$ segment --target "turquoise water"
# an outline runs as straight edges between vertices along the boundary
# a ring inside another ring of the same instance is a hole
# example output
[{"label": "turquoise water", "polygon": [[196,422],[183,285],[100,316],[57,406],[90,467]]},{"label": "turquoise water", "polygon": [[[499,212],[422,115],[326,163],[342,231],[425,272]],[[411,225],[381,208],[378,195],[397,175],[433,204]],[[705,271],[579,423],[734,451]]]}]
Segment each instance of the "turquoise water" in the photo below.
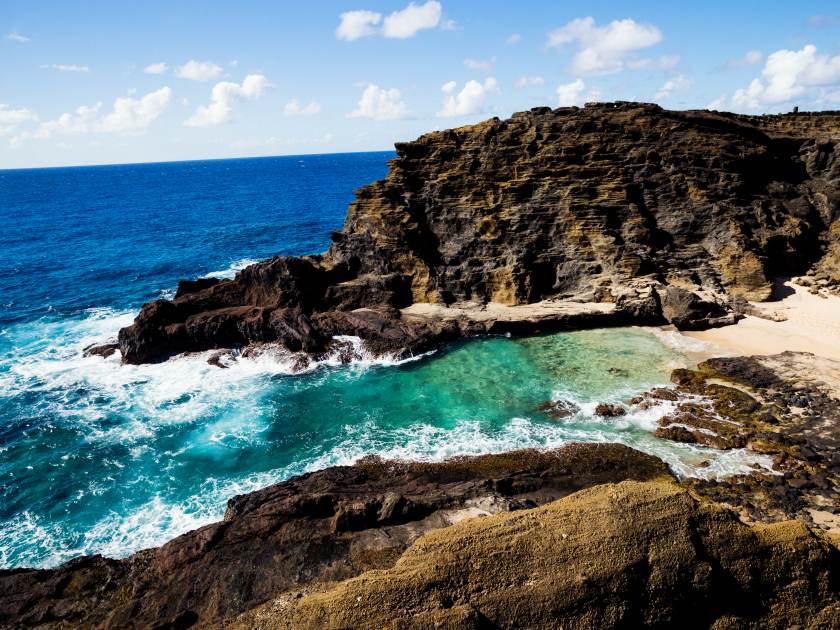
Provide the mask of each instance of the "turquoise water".
[{"label": "turquoise water", "polygon": [[[21,172],[11,186],[8,174],[0,173],[0,215],[21,233],[37,235],[28,248],[0,249],[2,307],[0,321],[0,567],[53,566],[85,552],[121,557],[222,517],[228,498],[308,470],[349,463],[369,453],[393,458],[434,459],[528,447],[555,447],[571,441],[619,441],[664,457],[678,472],[709,475],[738,469],[748,461],[742,452],[719,453],[658,440],[651,433],[667,408],[636,411],[621,419],[603,420],[592,413],[597,402],[622,401],[654,385],[667,383],[670,369],[687,361],[664,337],[642,329],[597,330],[519,339],[492,337],[463,342],[408,361],[373,360],[357,348],[357,362],[348,366],[327,360],[298,375],[291,372],[292,358],[280,352],[227,359],[227,370],[207,365],[208,353],[180,357],[152,366],[121,366],[118,358],[83,357],[83,348],[112,339],[132,318],[140,301],[171,292],[180,276],[231,275],[251,256],[324,250],[330,229],[338,228],[353,187],[381,175],[387,154],[166,165]],[[571,400],[581,409],[564,420],[550,419],[537,408],[547,400]],[[712,467],[694,468],[702,459],[712,459]],[[159,238],[148,238],[148,225],[159,231]],[[130,231],[111,234],[116,224]]]}]

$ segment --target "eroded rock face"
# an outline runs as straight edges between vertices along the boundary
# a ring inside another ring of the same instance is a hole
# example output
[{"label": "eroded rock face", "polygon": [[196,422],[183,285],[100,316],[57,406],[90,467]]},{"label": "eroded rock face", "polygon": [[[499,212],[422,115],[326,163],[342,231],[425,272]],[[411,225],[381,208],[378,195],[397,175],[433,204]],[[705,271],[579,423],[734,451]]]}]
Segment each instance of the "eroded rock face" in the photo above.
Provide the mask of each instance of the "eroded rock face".
[{"label": "eroded rock face", "polygon": [[808,531],[802,523],[792,522],[750,528],[719,507],[699,502],[672,482],[627,482],[597,486],[536,509],[478,519],[427,534],[408,549],[392,568],[370,572],[294,602],[269,625],[270,614],[254,613],[243,618],[237,627],[354,628],[635,628],[645,627],[748,628],[831,627],[840,613],[836,595],[840,586],[840,553],[827,540]]},{"label": "eroded rock face", "polygon": [[[609,304],[611,308],[591,318],[557,316],[557,327],[670,321],[688,329],[734,322],[730,301],[735,295],[755,300],[769,297],[773,276],[802,273],[815,264],[819,281],[835,282],[840,198],[840,114],[749,117],[703,112],[670,112],[653,105],[619,103],[553,110],[541,108],[472,126],[427,134],[412,142],[399,144],[387,178],[360,189],[328,253],[302,258],[279,257],[246,268],[234,280],[182,282],[175,300],[146,304],[133,325],[119,332],[123,360],[136,363],[155,360],[177,352],[272,341],[311,353],[324,352],[332,334],[358,334],[376,351],[416,351],[449,338],[488,331],[470,319],[440,322],[404,318],[399,310],[412,304],[494,303],[520,305],[549,300]],[[520,329],[527,333],[535,324],[523,314]]]},{"label": "eroded rock face", "polygon": [[442,463],[404,463],[367,459],[349,467],[337,467],[315,472],[230,500],[224,520],[185,534],[161,547],[140,552],[120,561],[95,556],[78,558],[54,570],[0,570],[0,627],[184,628],[194,624],[219,623],[285,592],[355,576],[366,570],[390,567],[421,534],[472,517],[531,508],[592,485],[629,479],[644,480],[669,477],[667,466],[656,458],[617,444],[576,444],[551,452],[522,451],[453,460]]}]

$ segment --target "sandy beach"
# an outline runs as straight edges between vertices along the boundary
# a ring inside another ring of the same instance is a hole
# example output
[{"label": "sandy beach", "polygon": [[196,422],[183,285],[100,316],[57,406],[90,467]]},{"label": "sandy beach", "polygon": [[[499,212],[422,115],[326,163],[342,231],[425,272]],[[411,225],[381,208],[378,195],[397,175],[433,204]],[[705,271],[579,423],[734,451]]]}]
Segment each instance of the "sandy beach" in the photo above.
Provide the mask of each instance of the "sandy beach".
[{"label": "sandy beach", "polygon": [[760,355],[774,354],[786,351],[796,351],[809,352],[821,357],[840,361],[840,297],[832,296],[814,295],[805,287],[786,281],[783,286],[788,294],[780,300],[752,304],[764,316],[748,315],[735,325],[695,332],[683,332],[684,336],[711,344],[710,352],[721,354]]}]

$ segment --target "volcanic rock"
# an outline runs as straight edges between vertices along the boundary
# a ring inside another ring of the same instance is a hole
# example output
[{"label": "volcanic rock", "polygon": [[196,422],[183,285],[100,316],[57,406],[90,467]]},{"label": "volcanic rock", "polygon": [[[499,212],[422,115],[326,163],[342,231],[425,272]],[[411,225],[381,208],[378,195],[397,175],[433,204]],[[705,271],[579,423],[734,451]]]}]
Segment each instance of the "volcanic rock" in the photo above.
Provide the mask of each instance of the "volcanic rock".
[{"label": "volcanic rock", "polygon": [[[724,509],[696,500],[672,482],[626,482],[598,486],[535,509],[471,520],[447,529],[430,532],[413,544],[391,568],[369,572],[293,602],[282,616],[273,619],[282,628],[638,628],[646,627],[743,628],[832,627],[840,613],[837,597],[840,581],[840,550],[796,521],[761,527],[748,527]],[[246,615],[233,627],[252,627],[261,614]]]},{"label": "volcanic rock", "polygon": [[[297,258],[279,256],[241,270],[234,279],[182,281],[174,300],[150,302],[118,337],[123,360],[132,363],[156,361],[178,352],[273,342],[313,354],[323,352],[334,334],[358,335],[372,352],[411,353],[460,336],[505,332],[516,334],[595,326],[670,322],[688,329],[729,324],[737,318],[736,298],[763,299],[770,296],[773,277],[810,272],[825,287],[836,282],[840,199],[840,115],[833,113],[755,117],[703,111],[672,112],[653,105],[621,102],[555,109],[539,108],[469,126],[426,134],[413,142],[398,143],[387,178],[361,188],[326,254]],[[423,318],[405,307],[436,306]]]},{"label": "volcanic rock", "polygon": [[666,465],[655,458],[618,444],[573,444],[553,452],[521,451],[452,460],[442,463],[404,463],[369,458],[349,467],[335,467],[308,474],[230,500],[223,520],[185,534],[160,547],[143,551],[121,561],[95,556],[77,558],[53,570],[17,569],[0,571],[0,627],[75,627],[98,628],[129,627],[188,627],[187,622],[218,623],[292,589],[349,578],[369,569],[390,567],[421,534],[473,517],[539,506],[592,485],[629,479],[646,480],[671,477]]}]

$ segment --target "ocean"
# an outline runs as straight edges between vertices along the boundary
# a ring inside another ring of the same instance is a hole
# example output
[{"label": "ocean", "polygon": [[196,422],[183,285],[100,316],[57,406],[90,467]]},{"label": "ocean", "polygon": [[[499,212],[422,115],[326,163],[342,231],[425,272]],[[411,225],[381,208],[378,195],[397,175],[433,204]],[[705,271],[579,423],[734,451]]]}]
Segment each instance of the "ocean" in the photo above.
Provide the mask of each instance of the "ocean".
[{"label": "ocean", "polygon": [[[118,357],[83,357],[85,347],[112,340],[145,301],[172,295],[179,279],[206,276],[230,277],[249,263],[269,256],[320,253],[328,247],[330,232],[340,228],[354,189],[386,175],[389,152],[131,165],[0,171],[0,567],[54,566],[83,553],[121,557],[222,517],[228,498],[310,470],[351,462],[370,453],[392,458],[434,459],[527,447],[549,448],[573,441],[618,441],[661,456],[680,474],[712,475],[740,470],[762,457],[739,450],[722,452],[659,440],[652,433],[665,409],[637,410],[620,419],[601,419],[593,413],[597,402],[625,401],[634,394],[667,382],[670,370],[687,362],[673,336],[640,328],[584,331],[523,338],[489,337],[460,342],[405,362],[365,357],[349,366],[328,360],[304,373],[294,374],[288,364],[269,354],[233,362],[227,370],[208,365],[206,353],[176,357],[159,365],[123,366]],[[551,419],[538,409],[546,400],[571,400],[580,410],[565,420]]]}]

